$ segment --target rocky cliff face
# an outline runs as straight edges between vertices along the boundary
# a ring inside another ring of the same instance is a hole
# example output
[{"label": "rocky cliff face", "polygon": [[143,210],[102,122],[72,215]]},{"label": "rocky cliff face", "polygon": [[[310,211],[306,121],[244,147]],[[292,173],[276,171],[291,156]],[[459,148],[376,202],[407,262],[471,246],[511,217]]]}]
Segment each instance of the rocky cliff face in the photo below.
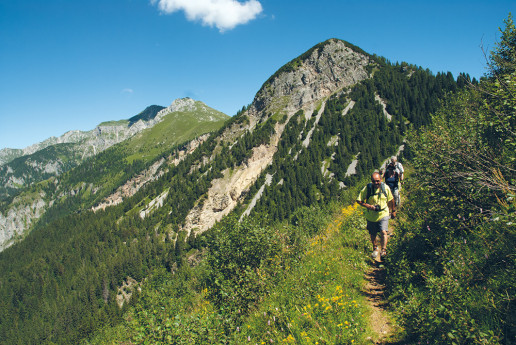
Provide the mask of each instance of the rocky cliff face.
[{"label": "rocky cliff face", "polygon": [[369,77],[367,67],[373,63],[370,57],[349,47],[343,40],[331,39],[307,51],[306,55],[295,59],[285,66],[283,72],[280,70],[265,83],[256,95],[249,113],[254,122],[259,121],[267,114],[276,112],[293,113],[300,109],[305,109],[309,106],[323,100],[336,91],[353,85]]},{"label": "rocky cliff face", "polygon": [[1,251],[13,244],[15,240],[23,234],[51,205],[45,199],[45,193],[37,193],[33,195],[22,197],[16,197],[13,201],[10,208],[4,213],[0,213],[0,251]]},{"label": "rocky cliff face", "polygon": [[[280,70],[268,80],[256,95],[253,102],[245,114],[249,121],[246,125],[236,124],[226,130],[224,134],[224,140],[235,140],[247,130],[252,130],[256,125],[265,121],[271,116],[277,113],[287,115],[288,119],[299,110],[304,109],[307,120],[311,117],[319,104],[319,115],[324,108],[324,102],[330,95],[353,85],[370,77],[367,67],[375,63],[365,54],[350,48],[343,40],[331,39],[307,52],[306,56],[302,56],[287,64],[284,71]],[[249,189],[256,181],[262,172],[271,163],[285,125],[276,124],[275,133],[268,145],[262,145],[253,149],[253,154],[249,160],[232,171],[228,170],[224,172],[224,177],[213,182],[206,198],[191,210],[187,217],[183,231],[200,233],[208,229],[234,209],[245,196]],[[308,141],[304,144],[308,146],[310,136],[306,136]]]},{"label": "rocky cliff face", "polygon": [[15,159],[22,156],[23,155],[23,151],[24,150],[20,149],[2,148],[4,149],[0,149],[0,165],[2,165]]},{"label": "rocky cliff face", "polygon": [[196,233],[201,233],[209,229],[217,222],[232,211],[245,196],[252,184],[256,182],[261,173],[271,161],[277,147],[277,142],[272,145],[262,145],[253,149],[253,153],[248,162],[231,171],[228,168],[224,173],[223,177],[212,182],[212,186],[209,190],[205,201],[196,205],[188,214],[183,229],[189,234],[193,231]]}]

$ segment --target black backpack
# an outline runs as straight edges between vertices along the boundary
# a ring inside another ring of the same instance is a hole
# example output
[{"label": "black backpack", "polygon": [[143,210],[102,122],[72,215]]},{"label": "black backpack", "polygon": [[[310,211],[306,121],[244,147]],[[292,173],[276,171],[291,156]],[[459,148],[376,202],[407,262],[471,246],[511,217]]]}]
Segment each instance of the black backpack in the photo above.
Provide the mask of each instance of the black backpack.
[{"label": "black backpack", "polygon": [[[372,183],[368,183],[367,188],[366,200],[366,203],[370,196],[371,196],[375,194],[374,189],[374,187]],[[382,193],[384,194],[386,198],[388,198],[387,195],[386,191],[385,184],[384,182],[381,182],[380,187]]]}]

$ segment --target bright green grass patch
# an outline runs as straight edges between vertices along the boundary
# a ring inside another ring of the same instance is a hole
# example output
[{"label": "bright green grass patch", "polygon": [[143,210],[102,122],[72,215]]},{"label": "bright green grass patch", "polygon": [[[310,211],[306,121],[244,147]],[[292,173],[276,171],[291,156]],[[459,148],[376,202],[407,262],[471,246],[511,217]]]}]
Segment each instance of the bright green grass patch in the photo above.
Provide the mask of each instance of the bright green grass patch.
[{"label": "bright green grass patch", "polygon": [[368,329],[366,300],[361,292],[364,281],[364,272],[366,265],[363,252],[345,245],[349,241],[343,241],[348,235],[358,240],[355,247],[366,247],[368,242],[356,237],[357,232],[364,236],[364,232],[356,228],[358,215],[355,207],[349,206],[343,210],[343,214],[330,224],[324,232],[311,239],[306,254],[296,267],[285,267],[286,275],[284,281],[276,286],[258,308],[235,333],[236,344],[248,342],[261,344],[278,343],[313,344],[343,344],[362,343],[370,333]]},{"label": "bright green grass patch", "polygon": [[159,155],[176,145],[188,141],[205,133],[217,131],[223,124],[227,118],[220,116],[220,120],[214,121],[204,121],[198,118],[194,112],[176,112],[166,116],[162,121],[151,128],[144,131],[129,140],[127,147],[128,151],[133,153],[126,157],[127,163],[131,163],[136,160],[150,161]]}]

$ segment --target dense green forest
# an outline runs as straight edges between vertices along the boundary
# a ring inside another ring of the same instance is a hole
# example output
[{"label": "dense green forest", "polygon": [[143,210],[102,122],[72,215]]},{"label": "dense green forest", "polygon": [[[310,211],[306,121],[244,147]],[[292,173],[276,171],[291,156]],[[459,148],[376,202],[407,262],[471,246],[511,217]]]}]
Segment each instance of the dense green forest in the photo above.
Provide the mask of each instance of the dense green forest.
[{"label": "dense green forest", "polygon": [[[435,343],[500,343],[509,337],[514,302],[505,296],[514,296],[514,153],[515,29],[510,18],[503,40],[492,56],[493,73],[478,83],[463,74],[455,81],[450,73],[433,75],[430,71],[406,64],[393,64],[379,57],[374,77],[328,98],[317,123],[315,111],[307,120],[302,110],[288,120],[271,117],[231,145],[218,138],[231,123],[246,123],[244,109],[176,166],[170,165],[167,173],[118,205],[95,213],[89,210],[103,195],[91,193],[88,185],[101,175],[105,195],[155,160],[124,162],[123,146],[116,146],[60,177],[67,185],[83,187],[76,195],[55,204],[25,240],[0,253],[0,342],[6,344],[151,343],[241,343],[254,339],[307,343],[317,338],[322,343],[365,343],[367,330],[360,294],[340,292],[359,288],[367,242],[356,228],[363,227],[360,215],[351,206],[341,211],[341,205],[350,204],[369,175],[407,139],[407,159],[416,169],[408,184],[402,220],[389,257],[391,298],[409,336]],[[253,147],[269,143],[277,120],[286,125],[273,161],[248,193],[247,204],[270,174],[274,177],[248,218],[242,222],[237,221],[244,206],[198,238],[179,231],[187,213],[206,192],[214,179],[221,177],[223,171],[245,163]],[[121,308],[116,303],[117,290],[129,276],[142,283],[144,289]],[[167,190],[163,206],[143,219],[138,213],[147,203]],[[325,334],[306,315],[298,316],[297,308],[314,307],[313,315],[329,326]],[[380,94],[392,119],[388,120],[375,96]],[[347,175],[347,166],[359,157],[355,174]],[[175,145],[161,156],[174,155],[181,145]],[[329,227],[336,213],[341,213],[338,226]],[[312,128],[309,146],[301,144]],[[323,236],[335,236],[327,248]],[[448,331],[443,339],[439,329],[446,326]],[[355,105],[343,116],[351,101]],[[327,173],[320,167],[326,161]],[[471,302],[466,312],[461,307]],[[339,307],[343,312],[329,313]],[[471,292],[460,287],[468,284]]]},{"label": "dense green forest", "polygon": [[[291,213],[299,207],[320,203],[324,203],[340,194],[339,181],[351,187],[382,164],[385,159],[396,152],[401,144],[408,126],[417,128],[430,121],[430,113],[435,110],[444,94],[455,91],[459,88],[458,84],[449,73],[433,75],[428,71],[414,66],[410,68],[405,64],[392,64],[383,59],[378,59],[382,67],[374,73],[374,77],[331,97],[326,103],[318,124],[314,127],[316,118],[315,113],[307,122],[302,111],[298,112],[289,122],[283,134],[272,164],[265,172],[273,176],[272,182],[264,191],[264,197],[260,199],[253,211],[267,219],[278,220],[289,218]],[[393,115],[390,122],[384,114],[382,105],[374,99],[376,94],[381,94],[387,103],[386,107]],[[358,160],[355,173],[347,175],[347,169],[354,159]],[[313,126],[314,130],[309,145],[306,149],[302,143]],[[322,162],[328,162],[328,174],[333,173],[335,178],[328,178],[321,168]],[[254,196],[253,192],[265,182],[265,174],[249,193],[249,197]],[[354,102],[354,107],[345,115],[341,114],[350,102]],[[464,76],[467,82],[472,82],[467,75],[460,75],[460,81]],[[335,141],[334,145],[327,144]]]}]

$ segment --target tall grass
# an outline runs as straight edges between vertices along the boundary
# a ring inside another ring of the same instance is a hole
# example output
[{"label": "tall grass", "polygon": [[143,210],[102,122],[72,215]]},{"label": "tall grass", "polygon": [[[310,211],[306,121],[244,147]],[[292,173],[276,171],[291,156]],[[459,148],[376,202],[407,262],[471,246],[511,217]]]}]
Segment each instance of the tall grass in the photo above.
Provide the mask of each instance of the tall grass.
[{"label": "tall grass", "polygon": [[271,288],[269,295],[263,299],[256,310],[244,320],[235,333],[235,344],[250,343],[264,344],[277,343],[314,344],[362,344],[371,333],[368,329],[366,302],[361,292],[366,265],[364,259],[364,252],[367,248],[362,224],[354,206],[348,206],[318,234],[308,240],[306,250],[295,263],[295,267],[285,266],[283,279],[275,286]]}]

